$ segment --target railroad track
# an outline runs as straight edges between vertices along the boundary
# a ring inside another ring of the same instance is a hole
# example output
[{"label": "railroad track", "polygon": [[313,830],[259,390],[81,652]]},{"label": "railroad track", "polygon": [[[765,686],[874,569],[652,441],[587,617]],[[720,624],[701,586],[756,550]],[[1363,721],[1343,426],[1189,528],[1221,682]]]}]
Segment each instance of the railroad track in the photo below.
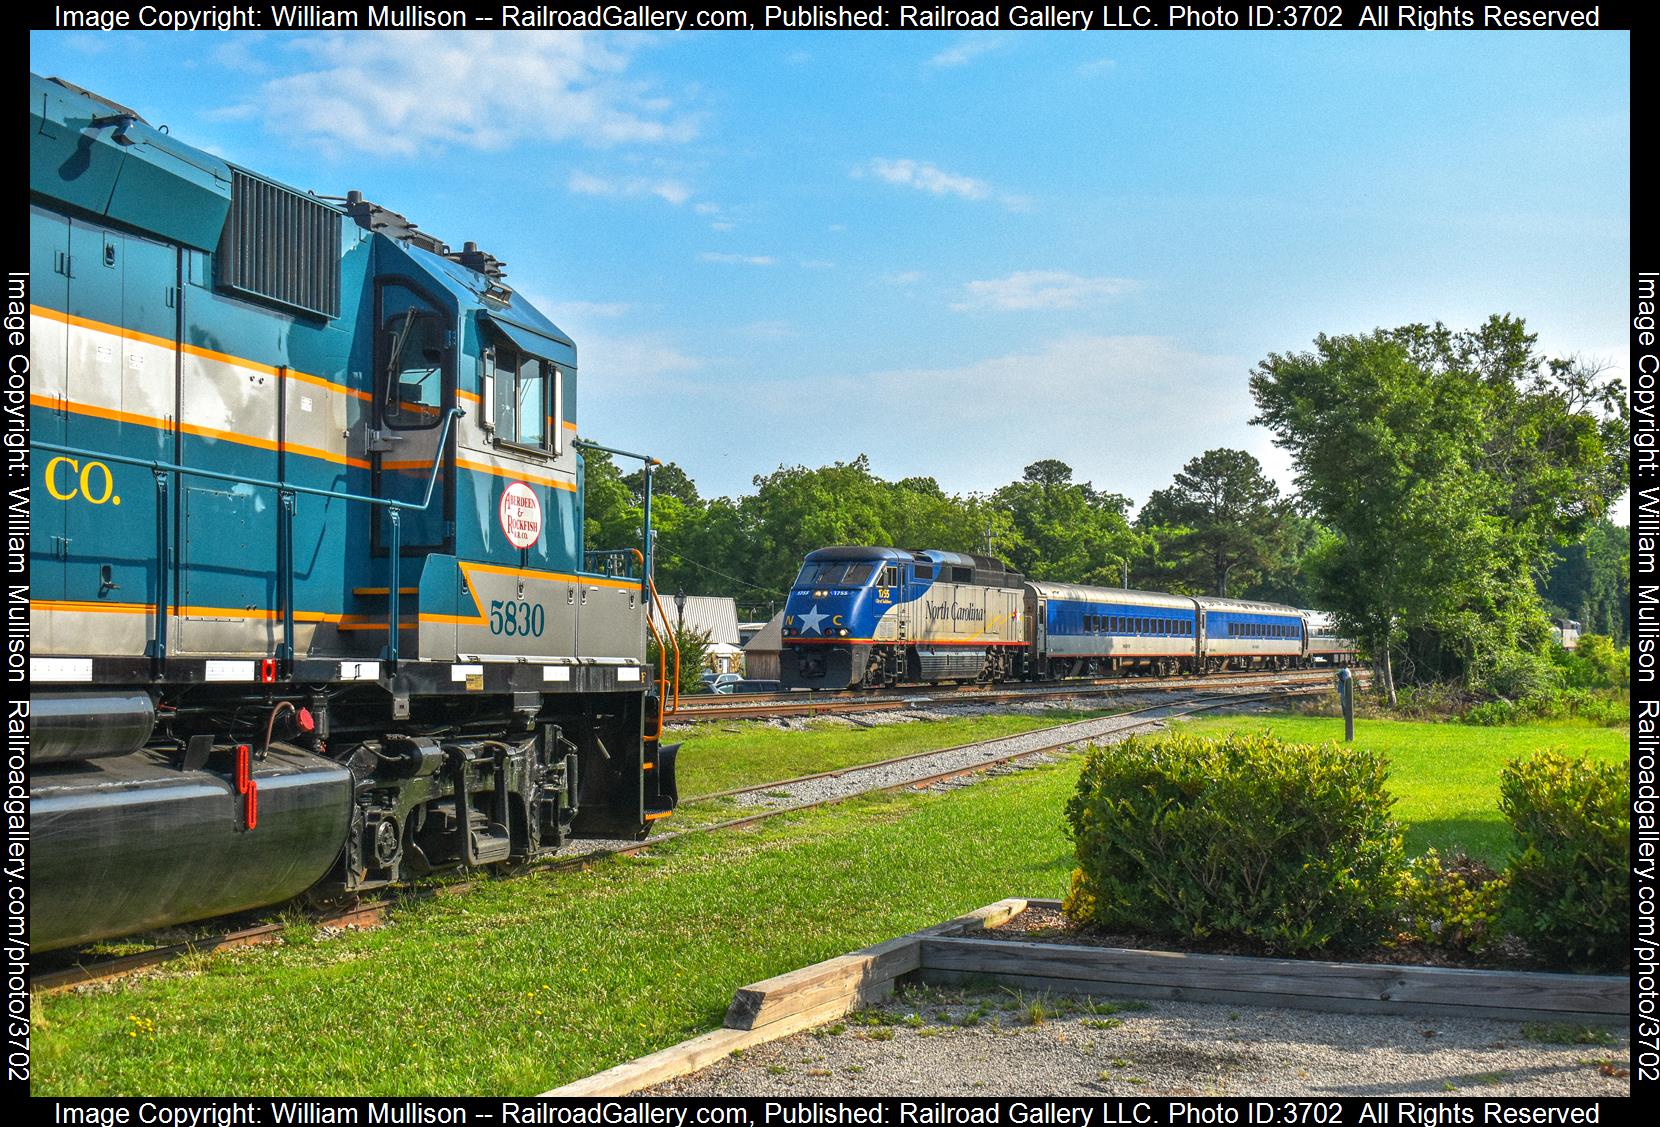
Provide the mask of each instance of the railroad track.
[{"label": "railroad track", "polygon": [[[1326,688],[1322,685],[1282,685],[1268,692],[1226,695],[1200,700],[1162,702],[1103,717],[1065,723],[990,740],[904,755],[876,762],[701,795],[683,800],[683,807],[714,800],[762,796],[755,813],[663,833],[639,843],[576,841],[565,847],[572,852],[506,873],[508,877],[582,869],[606,857],[631,856],[680,838],[746,827],[783,815],[836,804],[861,795],[923,789],[1086,742],[1122,738],[1157,726],[1165,720],[1239,704],[1313,694]],[[31,991],[52,993],[132,974],[186,956],[280,940],[293,922],[268,921],[108,959],[102,959],[32,975]],[[407,891],[389,899],[308,914],[304,926],[335,928],[376,926],[398,904],[432,897],[462,894],[489,878],[471,877],[441,885]]]},{"label": "railroad track", "polygon": [[1164,690],[1302,683],[1329,684],[1333,669],[1268,672],[1264,671],[1181,677],[1145,678],[1102,678],[1014,687],[963,686],[959,687],[923,686],[835,692],[791,692],[762,694],[682,696],[678,707],[665,718],[672,723],[696,723],[723,720],[825,715],[909,709],[919,706],[1034,701]]}]

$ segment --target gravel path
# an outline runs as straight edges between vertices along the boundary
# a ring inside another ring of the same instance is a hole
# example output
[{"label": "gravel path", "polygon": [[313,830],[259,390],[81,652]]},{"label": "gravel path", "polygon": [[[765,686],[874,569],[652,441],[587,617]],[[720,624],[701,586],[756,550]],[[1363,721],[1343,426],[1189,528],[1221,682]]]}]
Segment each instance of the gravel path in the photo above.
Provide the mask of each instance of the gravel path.
[{"label": "gravel path", "polygon": [[[730,801],[743,814],[849,797],[945,772],[967,769],[1011,755],[1053,747],[1063,738],[1066,746],[1113,741],[1147,729],[1146,721],[1185,714],[1201,703],[1233,711],[1257,711],[1281,706],[1276,698],[1218,703],[1218,697],[1264,697],[1264,688],[1240,686],[1235,692],[1211,690],[1201,697],[1183,696],[1133,714],[1080,720],[1059,730],[1028,732],[956,749],[947,749],[891,764],[848,768],[833,775],[730,794]],[[993,706],[970,705],[869,714],[861,717],[779,718],[766,723],[785,729],[825,723],[867,727],[942,719],[983,712],[1030,712],[1036,714],[1061,709],[1102,708],[1099,698],[1053,700]],[[571,839],[557,852],[557,857],[570,857],[615,848],[615,843],[594,839]],[[951,789],[1006,772],[996,769],[932,785],[934,789]],[[1048,760],[1035,754],[1020,762],[1028,766]]]},{"label": "gravel path", "polygon": [[1622,1029],[1594,1030],[1598,1044],[1550,1044],[1528,1039],[1517,1023],[1470,1019],[1367,1016],[1180,1002],[1116,1003],[1055,996],[915,987],[891,1001],[830,1025],[761,1046],[644,1093],[675,1096],[1050,1095],[1056,1096],[1237,1095],[1469,1095],[1629,1096],[1629,1042]]}]

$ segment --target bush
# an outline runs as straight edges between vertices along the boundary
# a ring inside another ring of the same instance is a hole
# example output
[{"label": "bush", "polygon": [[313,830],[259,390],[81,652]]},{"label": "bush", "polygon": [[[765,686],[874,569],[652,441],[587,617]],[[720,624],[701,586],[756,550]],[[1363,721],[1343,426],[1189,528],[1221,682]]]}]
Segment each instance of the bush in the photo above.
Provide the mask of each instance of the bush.
[{"label": "bush", "polygon": [[1557,647],[1553,656],[1565,684],[1575,688],[1601,688],[1623,690],[1630,685],[1630,647],[1615,647],[1611,638],[1602,635],[1586,634],[1580,636],[1576,648],[1570,651]]},{"label": "bush", "polygon": [[1471,687],[1479,692],[1510,699],[1546,697],[1559,688],[1562,682],[1561,672],[1548,656],[1524,650],[1507,648],[1486,655],[1471,671]]},{"label": "bush", "polygon": [[1547,752],[1508,764],[1501,776],[1500,808],[1516,834],[1507,872],[1510,887],[1504,907],[1507,926],[1542,958],[1578,969],[1609,969],[1624,966],[1629,959],[1631,906],[1629,763],[1601,763]]},{"label": "bush", "polygon": [[1462,722],[1486,726],[1498,726],[1532,723],[1542,721],[1576,720],[1602,727],[1619,727],[1630,723],[1630,698],[1606,690],[1564,689],[1518,701],[1492,700],[1472,707],[1459,718]]},{"label": "bush", "polygon": [[1508,879],[1480,861],[1459,854],[1445,859],[1432,848],[1411,861],[1401,879],[1399,891],[1399,932],[1394,941],[1396,946],[1416,945],[1459,955],[1480,956],[1494,949],[1505,936],[1500,920]]},{"label": "bush", "polygon": [[1341,748],[1335,743],[1295,746],[1262,733],[1215,740],[1184,734],[1164,734],[1091,749],[1068,811],[1079,866],[1064,910],[1075,923],[1188,939],[1240,942],[1272,952],[1293,953],[1373,944],[1390,932],[1402,863],[1399,831],[1388,815],[1394,799],[1385,791],[1385,762],[1375,753]]}]

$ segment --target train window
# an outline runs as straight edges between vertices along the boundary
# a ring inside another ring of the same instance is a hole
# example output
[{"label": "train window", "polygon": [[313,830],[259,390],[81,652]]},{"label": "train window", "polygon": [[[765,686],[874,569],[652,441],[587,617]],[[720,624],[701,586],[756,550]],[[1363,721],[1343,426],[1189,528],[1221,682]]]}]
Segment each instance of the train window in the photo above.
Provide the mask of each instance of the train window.
[{"label": "train window", "polygon": [[848,565],[838,561],[830,562],[806,563],[796,579],[796,586],[827,585],[840,583]]},{"label": "train window", "polygon": [[875,570],[875,564],[867,562],[855,562],[847,565],[846,569],[840,578],[839,583],[846,586],[864,585],[870,579]]},{"label": "train window", "polygon": [[951,570],[951,581],[958,583],[971,583],[973,579],[973,569],[970,567],[953,567]]},{"label": "train window", "polygon": [[881,587],[893,587],[898,585],[898,568],[894,565],[890,564],[883,567],[877,585]]},{"label": "train window", "polygon": [[384,362],[382,368],[382,414],[387,425],[401,429],[417,429],[436,425],[442,414],[449,334],[438,310],[411,289],[393,283],[384,287],[380,293],[382,325],[380,343]]},{"label": "train window", "polygon": [[547,432],[547,365],[539,358],[499,345],[495,350],[494,371],[495,428],[497,440],[535,447],[545,447]]},{"label": "train window", "polygon": [[918,562],[913,565],[914,578],[920,581],[933,580],[935,573],[934,566],[930,563],[924,563]]}]

